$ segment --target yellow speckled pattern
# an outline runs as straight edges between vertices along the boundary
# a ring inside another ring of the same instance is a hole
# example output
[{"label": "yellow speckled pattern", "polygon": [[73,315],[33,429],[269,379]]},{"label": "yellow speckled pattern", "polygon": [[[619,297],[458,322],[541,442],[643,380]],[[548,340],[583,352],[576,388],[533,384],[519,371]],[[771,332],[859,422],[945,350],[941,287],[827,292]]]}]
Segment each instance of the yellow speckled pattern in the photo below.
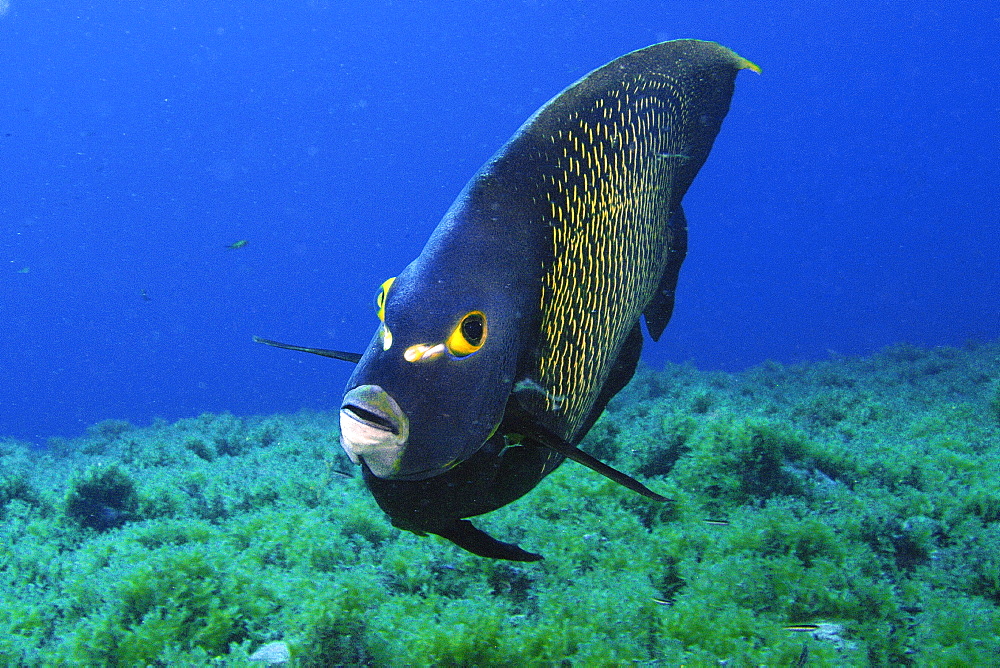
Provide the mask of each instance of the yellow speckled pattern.
[{"label": "yellow speckled pattern", "polygon": [[[678,174],[686,169],[688,185],[710,146],[698,145],[704,113],[692,91],[691,69],[666,67],[622,69],[622,80],[587,100],[587,107],[574,109],[556,123],[545,125],[553,129],[547,138],[552,148],[540,160],[556,167],[547,171],[545,192],[552,233],[553,261],[544,274],[541,295],[542,324],[538,382],[544,390],[545,412],[563,436],[571,441],[590,411],[627,336],[655,294],[671,250],[673,230],[668,226],[672,206],[679,207]],[[724,53],[733,76],[738,69],[753,67],[748,62],[714,44],[710,47]]]}]

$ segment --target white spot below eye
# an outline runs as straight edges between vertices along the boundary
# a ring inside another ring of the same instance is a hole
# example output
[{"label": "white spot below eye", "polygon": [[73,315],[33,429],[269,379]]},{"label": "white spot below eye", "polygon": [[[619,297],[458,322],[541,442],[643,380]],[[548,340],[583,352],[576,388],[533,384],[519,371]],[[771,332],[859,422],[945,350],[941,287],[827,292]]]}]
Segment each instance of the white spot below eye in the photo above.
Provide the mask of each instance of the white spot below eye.
[{"label": "white spot below eye", "polygon": [[404,353],[404,360],[411,362],[419,362],[435,358],[443,354],[445,349],[444,344],[437,344],[432,346],[428,344],[418,344],[408,347]]},{"label": "white spot below eye", "polygon": [[392,335],[390,331],[387,326],[383,324],[381,329],[382,337],[382,346],[384,351],[388,351],[392,345]]}]

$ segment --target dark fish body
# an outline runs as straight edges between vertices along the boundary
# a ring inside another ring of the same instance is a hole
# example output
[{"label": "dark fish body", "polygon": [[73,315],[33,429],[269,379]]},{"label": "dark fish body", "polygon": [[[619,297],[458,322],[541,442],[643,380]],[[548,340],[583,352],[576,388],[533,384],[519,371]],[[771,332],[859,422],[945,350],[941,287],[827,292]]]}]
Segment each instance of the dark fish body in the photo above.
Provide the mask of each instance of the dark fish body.
[{"label": "dark fish body", "polygon": [[383,288],[379,296],[381,325],[348,384],[341,412],[342,446],[361,467],[371,492],[395,525],[415,532],[439,534],[480,555],[530,561],[541,557],[489,537],[464,519],[499,508],[529,491],[568,456],[652,498],[663,498],[575,448],[609,401],[633,376],[642,346],[641,316],[652,339],[658,339],[671,316],[678,273],[686,251],[687,226],[680,202],[708,154],[729,107],[737,71],[757,67],[716,43],[685,40],[662,43],[625,55],[585,76],[541,108],[468,184],[439,224],[419,256]]}]

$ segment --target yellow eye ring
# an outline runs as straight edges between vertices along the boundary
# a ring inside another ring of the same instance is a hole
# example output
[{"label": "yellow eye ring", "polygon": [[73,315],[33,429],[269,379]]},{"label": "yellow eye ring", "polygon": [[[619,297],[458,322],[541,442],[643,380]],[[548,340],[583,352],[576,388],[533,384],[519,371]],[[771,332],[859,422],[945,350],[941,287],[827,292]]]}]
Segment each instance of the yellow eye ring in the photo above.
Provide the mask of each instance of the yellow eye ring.
[{"label": "yellow eye ring", "polygon": [[486,341],[488,331],[486,317],[481,311],[472,311],[464,316],[447,339],[446,346],[449,353],[456,358],[463,358],[478,352]]},{"label": "yellow eye ring", "polygon": [[387,298],[387,293],[395,280],[395,276],[383,282],[375,299],[375,305],[379,319],[383,322],[385,321],[385,309]]}]

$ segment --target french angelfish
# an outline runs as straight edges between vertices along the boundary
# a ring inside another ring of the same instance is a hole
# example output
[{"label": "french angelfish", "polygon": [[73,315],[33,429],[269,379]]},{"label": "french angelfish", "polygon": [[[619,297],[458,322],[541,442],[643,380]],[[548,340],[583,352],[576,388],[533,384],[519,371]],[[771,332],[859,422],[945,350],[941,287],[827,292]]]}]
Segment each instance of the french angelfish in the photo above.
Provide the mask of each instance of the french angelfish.
[{"label": "french angelfish", "polygon": [[342,448],[362,470],[365,484],[396,527],[420,534],[435,533],[480,556],[530,562],[543,557],[489,536],[466,519],[500,508],[524,495],[568,457],[654,500],[664,497],[576,448],[610,400],[633,377],[642,347],[641,315],[651,338],[657,341],[671,317],[679,269],[686,253],[687,225],[680,202],[708,154],[729,106],[738,70],[759,68],[719,44],[679,39],[629,53],[586,75],[539,109],[465,187],[415,260],[381,286],[377,298],[380,325],[364,355],[257,341],[358,363],[345,391],[340,414]]}]

